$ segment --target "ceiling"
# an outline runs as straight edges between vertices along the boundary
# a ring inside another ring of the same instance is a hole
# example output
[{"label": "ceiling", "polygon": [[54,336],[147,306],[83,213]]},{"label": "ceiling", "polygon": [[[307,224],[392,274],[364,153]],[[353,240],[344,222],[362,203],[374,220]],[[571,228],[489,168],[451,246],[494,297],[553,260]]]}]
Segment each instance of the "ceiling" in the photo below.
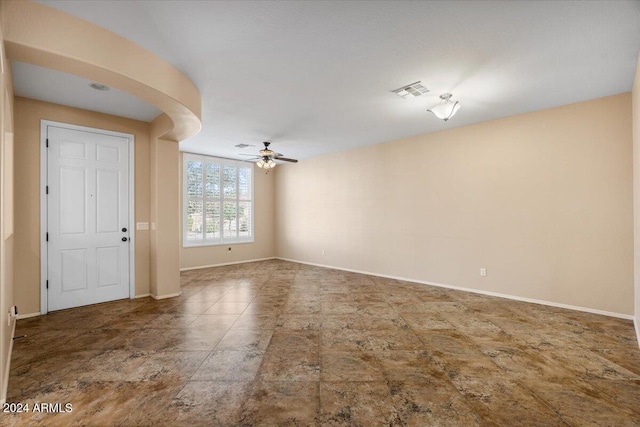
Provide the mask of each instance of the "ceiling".
[{"label": "ceiling", "polygon": [[[203,126],[201,133],[180,143],[180,150],[235,158],[259,147],[261,141],[271,140],[274,149],[289,157],[304,158],[407,137],[630,91],[640,48],[640,2],[636,1],[437,1],[193,1],[100,1],[82,2],[73,0],[40,2],[95,23],[133,41],[170,62],[192,80],[202,94]],[[115,92],[86,94],[87,81],[25,64],[15,64],[16,94],[150,121],[157,111],[143,107]],[[426,109],[438,103],[438,96],[449,91],[463,106],[456,116],[446,123],[433,117]],[[419,80],[432,91],[416,99],[403,99],[390,91]],[[240,143],[256,145],[243,151],[233,146]],[[122,102],[131,103],[133,112],[122,107]]]},{"label": "ceiling", "polygon": [[19,96],[56,103],[68,106],[150,122],[162,112],[155,107],[127,93],[111,88],[107,91],[97,91],[89,86],[93,81],[69,74],[22,62],[12,61],[12,69],[14,77],[14,93]]}]

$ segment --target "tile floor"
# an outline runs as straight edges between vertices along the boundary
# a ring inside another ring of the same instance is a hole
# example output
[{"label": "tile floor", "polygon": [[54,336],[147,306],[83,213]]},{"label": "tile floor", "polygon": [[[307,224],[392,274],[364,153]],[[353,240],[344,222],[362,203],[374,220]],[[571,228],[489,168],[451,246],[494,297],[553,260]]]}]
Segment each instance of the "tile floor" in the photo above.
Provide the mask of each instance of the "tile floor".
[{"label": "tile floor", "polygon": [[268,261],[182,273],[182,297],[159,301],[150,299],[126,300],[59,312],[18,322],[16,335],[28,334],[14,343],[8,402],[72,404],[72,412],[0,414],[1,425],[190,426],[434,426],[557,426],[640,426],[640,351],[630,321],[280,261]]}]

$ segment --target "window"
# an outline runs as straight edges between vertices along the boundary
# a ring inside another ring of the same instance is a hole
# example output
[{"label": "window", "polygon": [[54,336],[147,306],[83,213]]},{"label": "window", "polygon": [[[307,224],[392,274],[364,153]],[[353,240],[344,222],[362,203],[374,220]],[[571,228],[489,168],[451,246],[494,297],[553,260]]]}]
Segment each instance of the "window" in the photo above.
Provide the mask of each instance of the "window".
[{"label": "window", "polygon": [[185,153],[183,157],[183,246],[198,246],[234,243],[253,242],[253,165],[242,162]]}]

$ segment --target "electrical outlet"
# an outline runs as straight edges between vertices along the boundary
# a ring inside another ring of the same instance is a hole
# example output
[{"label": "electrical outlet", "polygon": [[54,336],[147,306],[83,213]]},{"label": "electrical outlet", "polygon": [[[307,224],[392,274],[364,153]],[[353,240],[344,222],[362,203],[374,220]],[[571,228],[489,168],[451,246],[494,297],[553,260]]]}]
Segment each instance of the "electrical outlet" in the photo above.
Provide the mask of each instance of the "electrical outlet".
[{"label": "electrical outlet", "polygon": [[16,305],[9,307],[7,319],[8,325],[8,326],[12,326],[11,325],[12,320],[16,318],[18,314],[18,309]]},{"label": "electrical outlet", "polygon": [[486,268],[480,268],[480,276],[485,277],[487,275],[487,271]]},{"label": "electrical outlet", "polygon": [[326,250],[322,249],[322,255],[325,255],[325,251]]}]

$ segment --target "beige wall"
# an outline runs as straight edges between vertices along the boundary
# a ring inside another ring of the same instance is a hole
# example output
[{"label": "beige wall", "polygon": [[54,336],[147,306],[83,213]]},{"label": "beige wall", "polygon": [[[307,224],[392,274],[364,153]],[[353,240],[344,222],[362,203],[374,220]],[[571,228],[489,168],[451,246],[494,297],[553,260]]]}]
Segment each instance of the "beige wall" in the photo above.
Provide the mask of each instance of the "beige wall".
[{"label": "beige wall", "polygon": [[[254,226],[255,234],[253,243],[236,244],[217,246],[195,247],[182,247],[182,223],[180,227],[180,268],[185,269],[203,266],[238,262],[275,257],[274,208],[274,175],[279,167],[267,174],[261,169],[254,166]],[[182,160],[179,168],[182,172]],[[232,248],[231,252],[227,251],[230,246]],[[180,196],[182,201],[182,186]]]},{"label": "beige wall", "polygon": [[[633,239],[631,97],[628,93],[320,157],[279,168],[276,175],[276,252],[279,257],[338,267],[547,301],[628,315],[633,314]],[[487,277],[479,277],[480,267],[487,268]]]},{"label": "beige wall", "polygon": [[[15,231],[16,235],[15,248],[15,298],[22,314],[36,313],[40,311],[40,132],[41,120],[48,120],[132,134],[134,135],[135,181],[135,222],[149,222],[150,191],[149,150],[149,124],[147,123],[24,98],[15,97],[15,167],[17,187],[15,205]],[[149,294],[149,231],[137,230],[135,236],[136,282],[136,295]]]},{"label": "beige wall", "polygon": [[[10,321],[8,313],[10,307],[14,305],[14,290],[13,258],[14,252],[13,201],[14,188],[13,165],[13,133],[14,129],[13,112],[13,89],[10,63],[8,62],[4,51],[3,30],[0,25],[0,403],[5,403],[8,380],[10,356],[15,319]],[[0,8],[0,19],[1,21],[3,12]]]},{"label": "beige wall", "polygon": [[633,172],[634,214],[634,280],[635,302],[635,313],[634,311],[636,331],[640,346],[640,55],[639,55],[632,92],[632,116],[633,138]]},{"label": "beige wall", "polygon": [[179,187],[179,159],[178,142],[159,138],[173,124],[164,116],[160,116],[151,124],[150,165],[151,203],[150,207],[151,227],[151,242],[150,265],[151,271],[150,290],[153,297],[157,299],[180,295],[179,255],[178,249],[179,241],[179,214],[180,210]]}]

